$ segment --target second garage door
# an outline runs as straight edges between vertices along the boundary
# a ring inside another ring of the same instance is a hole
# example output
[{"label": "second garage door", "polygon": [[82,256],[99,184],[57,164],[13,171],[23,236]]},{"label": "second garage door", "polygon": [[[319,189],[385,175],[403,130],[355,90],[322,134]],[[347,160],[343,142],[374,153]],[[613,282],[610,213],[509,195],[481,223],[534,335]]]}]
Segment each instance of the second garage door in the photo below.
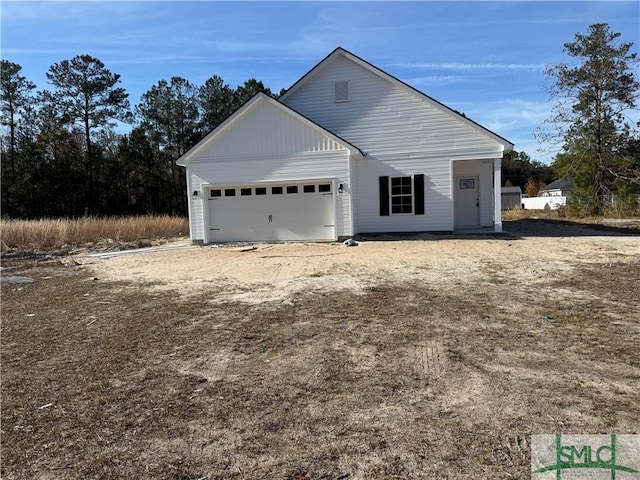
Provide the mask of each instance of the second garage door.
[{"label": "second garage door", "polygon": [[207,199],[209,242],[250,241],[277,241],[336,240],[333,190],[332,181],[323,182],[286,183],[280,184],[233,186],[209,189]]}]

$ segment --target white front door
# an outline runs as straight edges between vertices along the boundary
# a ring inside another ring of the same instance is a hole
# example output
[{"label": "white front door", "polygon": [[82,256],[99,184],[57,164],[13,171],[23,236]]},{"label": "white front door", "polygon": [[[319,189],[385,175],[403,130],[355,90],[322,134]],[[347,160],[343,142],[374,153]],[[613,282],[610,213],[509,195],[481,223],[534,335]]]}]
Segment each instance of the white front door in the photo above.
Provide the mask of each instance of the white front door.
[{"label": "white front door", "polygon": [[479,182],[479,178],[476,176],[455,177],[454,205],[455,203],[455,227],[476,227],[480,225],[480,213]]},{"label": "white front door", "polygon": [[251,241],[291,241],[314,240],[335,240],[334,199],[333,185],[331,181],[316,181],[312,182],[289,183],[262,185],[226,186],[209,189],[207,197],[208,233],[208,242]]}]

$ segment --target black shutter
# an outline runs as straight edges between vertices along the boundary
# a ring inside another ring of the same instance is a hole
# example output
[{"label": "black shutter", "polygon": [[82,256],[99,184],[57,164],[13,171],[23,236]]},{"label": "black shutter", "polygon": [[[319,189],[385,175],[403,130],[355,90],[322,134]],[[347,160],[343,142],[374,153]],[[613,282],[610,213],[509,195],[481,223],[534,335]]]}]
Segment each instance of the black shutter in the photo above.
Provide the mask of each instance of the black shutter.
[{"label": "black shutter", "polygon": [[414,191],[415,213],[417,215],[424,215],[425,211],[424,200],[425,202],[424,181],[424,174],[414,175]]},{"label": "black shutter", "polygon": [[389,216],[389,176],[380,176],[379,179],[379,186],[380,208],[380,216]]}]

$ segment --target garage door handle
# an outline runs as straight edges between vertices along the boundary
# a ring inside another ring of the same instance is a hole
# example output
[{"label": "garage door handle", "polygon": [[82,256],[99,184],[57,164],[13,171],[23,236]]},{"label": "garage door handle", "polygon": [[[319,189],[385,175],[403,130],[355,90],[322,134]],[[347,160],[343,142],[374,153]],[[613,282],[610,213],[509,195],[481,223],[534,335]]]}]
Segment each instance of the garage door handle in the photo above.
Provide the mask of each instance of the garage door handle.
[{"label": "garage door handle", "polygon": [[273,218],[272,214],[269,214],[268,217],[268,222],[271,223],[272,223],[273,219]]}]

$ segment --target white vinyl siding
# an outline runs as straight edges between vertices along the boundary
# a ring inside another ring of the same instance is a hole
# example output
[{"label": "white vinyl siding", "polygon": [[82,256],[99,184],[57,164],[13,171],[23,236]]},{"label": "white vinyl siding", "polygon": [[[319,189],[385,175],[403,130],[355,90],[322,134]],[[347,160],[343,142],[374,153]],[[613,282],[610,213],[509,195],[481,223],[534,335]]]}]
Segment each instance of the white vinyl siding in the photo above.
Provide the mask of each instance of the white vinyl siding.
[{"label": "white vinyl siding", "polygon": [[274,154],[288,154],[304,152],[321,152],[347,149],[331,138],[323,134],[319,129],[303,123],[289,114],[270,104],[265,100],[259,99],[254,104],[215,135],[213,139],[195,150],[190,158],[190,161],[220,157],[239,157]]},{"label": "white vinyl siding", "polygon": [[[336,235],[341,236],[353,235],[350,179],[349,177],[351,150],[317,126],[295,114],[271,99],[258,97],[235,117],[231,117],[220,129],[213,132],[188,154],[187,179],[189,190],[190,235],[193,241],[206,241],[207,216],[204,197],[212,186],[220,190],[223,197],[225,187],[285,182],[297,185],[306,180],[327,180],[344,186],[344,193],[338,193],[336,188],[332,189],[335,200]],[[192,195],[193,191],[199,191],[197,198]],[[235,195],[242,196],[239,189]]]},{"label": "white vinyl siding", "polygon": [[[325,65],[299,89],[284,98],[284,103],[362,150],[367,155],[355,162],[356,192],[354,202],[357,232],[426,231],[440,231],[453,230],[452,160],[469,160],[467,167],[473,170],[480,168],[481,194],[481,224],[491,225],[491,175],[491,166],[474,162],[479,159],[502,158],[504,145],[484,134],[453,113],[414,92],[408,91],[346,58],[338,56],[329,64]],[[380,216],[378,178],[382,176],[396,177],[424,174],[425,215],[398,215]],[[342,103],[334,102],[334,83],[349,78],[351,101]]]},{"label": "white vinyl siding", "polygon": [[[463,155],[473,158],[498,158],[502,156],[503,145],[491,139],[441,107],[437,107],[420,97],[418,93],[408,92],[339,55],[330,65],[326,65],[298,90],[285,97],[282,102],[369,154],[408,153],[419,152],[444,158]],[[334,102],[334,83],[349,79],[351,100],[347,102]]]},{"label": "white vinyl siding", "polygon": [[[357,168],[357,231],[361,233],[390,232],[444,231],[453,230],[452,215],[453,215],[450,191],[450,167],[448,162],[441,159],[410,155],[394,155],[374,157],[368,156],[356,162]],[[379,205],[379,176],[395,177],[403,175],[411,176],[424,173],[424,192],[425,196],[424,207],[425,215],[405,214],[391,214],[387,216],[380,216]]]}]

